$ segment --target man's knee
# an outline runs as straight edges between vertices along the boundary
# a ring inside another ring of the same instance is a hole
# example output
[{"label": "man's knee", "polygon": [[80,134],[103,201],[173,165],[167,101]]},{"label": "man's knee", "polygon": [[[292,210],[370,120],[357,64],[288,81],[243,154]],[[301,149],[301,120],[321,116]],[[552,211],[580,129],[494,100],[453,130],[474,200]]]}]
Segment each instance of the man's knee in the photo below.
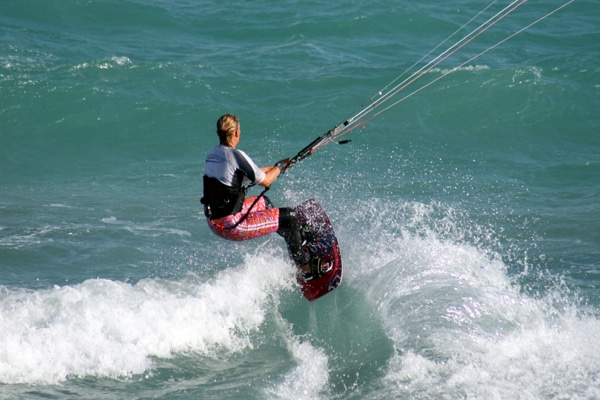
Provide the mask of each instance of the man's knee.
[{"label": "man's knee", "polygon": [[288,208],[279,208],[279,226],[280,230],[283,229],[298,229],[298,221],[297,216],[295,210]]}]

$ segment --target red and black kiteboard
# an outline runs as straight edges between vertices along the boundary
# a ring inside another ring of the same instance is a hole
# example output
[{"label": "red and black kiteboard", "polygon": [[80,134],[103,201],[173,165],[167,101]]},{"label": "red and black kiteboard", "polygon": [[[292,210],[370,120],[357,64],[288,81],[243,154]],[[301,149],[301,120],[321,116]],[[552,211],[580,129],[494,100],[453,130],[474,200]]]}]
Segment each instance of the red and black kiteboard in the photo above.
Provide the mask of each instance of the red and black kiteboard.
[{"label": "red and black kiteboard", "polygon": [[341,284],[342,278],[342,260],[337,239],[329,218],[320,204],[314,199],[310,199],[295,207],[301,228],[304,234],[304,240],[303,249],[312,259],[316,258],[320,259],[323,271],[322,275],[314,279],[306,281],[299,275],[297,280],[301,287],[302,293],[310,302],[326,294],[335,289]]}]

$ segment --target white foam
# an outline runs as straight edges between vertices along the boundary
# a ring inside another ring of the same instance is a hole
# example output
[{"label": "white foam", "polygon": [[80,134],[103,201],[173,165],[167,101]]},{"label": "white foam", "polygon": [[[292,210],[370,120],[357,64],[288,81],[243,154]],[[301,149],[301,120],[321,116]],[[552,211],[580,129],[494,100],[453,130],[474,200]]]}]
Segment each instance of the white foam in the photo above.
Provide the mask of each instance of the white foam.
[{"label": "white foam", "polygon": [[489,66],[485,65],[465,65],[467,66],[455,67],[451,69],[434,68],[430,71],[434,73],[446,74],[459,71],[476,72],[485,71],[490,69]]},{"label": "white foam", "polygon": [[235,352],[251,346],[251,333],[257,331],[263,322],[271,293],[293,289],[293,270],[279,258],[261,257],[247,257],[243,266],[223,271],[213,280],[204,283],[193,277],[179,282],[145,279],[134,285],[102,279],[88,280],[78,285],[59,287],[39,291],[4,289],[0,306],[0,383],[58,383],[72,376],[87,376],[110,377],[140,374],[152,367],[152,357],[169,358],[175,353],[188,351],[210,356],[215,351]]},{"label": "white foam", "polygon": [[66,208],[71,209],[74,207],[60,203],[53,203],[51,204],[50,204],[46,207],[61,208]]},{"label": "white foam", "polygon": [[321,398],[320,394],[324,391],[328,382],[328,360],[326,355],[321,349],[313,347],[310,343],[304,342],[294,341],[291,346],[292,353],[298,365],[292,371],[287,374],[282,384],[279,385],[276,391],[277,397],[283,399],[306,400]]},{"label": "white foam", "polygon": [[23,233],[18,233],[0,238],[0,245],[9,248],[14,248],[18,249],[33,245],[35,245],[46,242],[53,242],[52,238],[47,237],[47,235],[53,232],[60,231],[61,228],[57,226],[50,226],[46,225],[39,228],[29,228],[23,229]]},{"label": "white foam", "polygon": [[305,399],[309,400],[323,398],[329,379],[328,357],[322,349],[314,346],[309,342],[293,336],[291,327],[280,320],[282,328],[286,335],[286,340],[287,346],[296,364],[285,376],[282,382],[274,388],[266,388],[265,393],[268,398],[301,400]]},{"label": "white foam", "polygon": [[121,66],[126,65],[132,64],[132,61],[128,58],[130,57],[122,56],[115,56],[111,57],[111,60],[116,63],[116,64]]},{"label": "white foam", "polygon": [[164,227],[162,221],[153,221],[145,223],[140,223],[124,220],[120,220],[114,216],[101,218],[101,221],[106,224],[111,225],[121,226],[123,230],[133,233],[135,235],[156,237],[165,234],[181,236],[191,236],[191,232],[174,228]]},{"label": "white foam", "polygon": [[[379,310],[385,329],[398,352],[389,360],[386,376],[382,381],[382,398],[438,397],[459,398],[465,397],[499,399],[510,398],[600,398],[600,333],[600,321],[596,315],[586,315],[573,300],[565,298],[565,288],[559,287],[535,298],[527,294],[508,276],[507,267],[499,256],[468,243],[445,235],[448,231],[431,229],[430,216],[421,205],[414,205],[411,219],[398,231],[388,234],[384,230],[398,225],[388,220],[376,240],[361,245],[380,255],[368,263],[360,262],[356,276],[362,282],[368,281],[369,285],[356,285]],[[458,223],[450,219],[445,224]],[[349,278],[348,285],[356,282]]]}]

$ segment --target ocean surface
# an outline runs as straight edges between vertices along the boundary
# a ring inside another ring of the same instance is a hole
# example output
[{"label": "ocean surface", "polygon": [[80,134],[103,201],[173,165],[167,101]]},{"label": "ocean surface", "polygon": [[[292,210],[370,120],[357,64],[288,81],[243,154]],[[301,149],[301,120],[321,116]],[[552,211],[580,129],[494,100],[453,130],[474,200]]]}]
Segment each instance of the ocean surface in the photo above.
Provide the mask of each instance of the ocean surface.
[{"label": "ocean surface", "polygon": [[[301,295],[282,239],[277,234],[246,242],[227,242],[210,233],[200,205],[205,154],[217,143],[215,123],[223,112],[239,115],[243,133],[239,147],[264,166],[294,155],[307,144],[362,109],[383,88],[416,63],[417,70],[510,3],[506,2],[325,1],[1,0],[0,9],[0,399],[600,399],[600,7],[597,1],[576,1],[499,45],[494,45],[550,13],[567,1],[526,2],[434,67],[427,70],[389,102],[402,101],[343,137],[352,143],[327,145],[296,165],[274,183],[268,195],[277,206],[292,206],[315,197],[329,213],[340,243],[345,271],[342,287],[311,303]],[[431,83],[403,100],[419,83]]]}]

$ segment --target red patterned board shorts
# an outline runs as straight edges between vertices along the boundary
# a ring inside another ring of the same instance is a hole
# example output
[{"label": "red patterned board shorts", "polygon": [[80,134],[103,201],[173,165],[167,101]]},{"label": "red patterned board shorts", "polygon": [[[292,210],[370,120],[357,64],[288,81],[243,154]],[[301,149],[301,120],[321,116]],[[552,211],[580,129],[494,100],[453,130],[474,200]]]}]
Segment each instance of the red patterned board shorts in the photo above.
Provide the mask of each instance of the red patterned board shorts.
[{"label": "red patterned board shorts", "polygon": [[206,219],[211,230],[218,236],[227,240],[240,241],[252,239],[275,232],[279,229],[279,208],[274,208],[267,209],[265,199],[262,195],[248,215],[241,223],[234,228],[231,228],[241,219],[245,216],[249,208],[257,197],[255,196],[244,199],[242,210],[238,213],[214,220]]}]

